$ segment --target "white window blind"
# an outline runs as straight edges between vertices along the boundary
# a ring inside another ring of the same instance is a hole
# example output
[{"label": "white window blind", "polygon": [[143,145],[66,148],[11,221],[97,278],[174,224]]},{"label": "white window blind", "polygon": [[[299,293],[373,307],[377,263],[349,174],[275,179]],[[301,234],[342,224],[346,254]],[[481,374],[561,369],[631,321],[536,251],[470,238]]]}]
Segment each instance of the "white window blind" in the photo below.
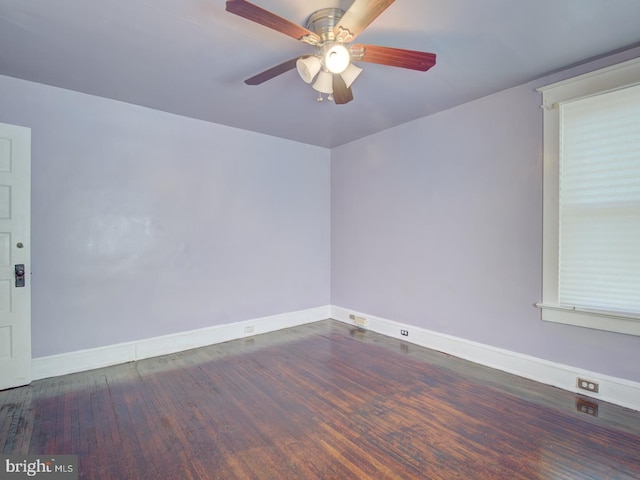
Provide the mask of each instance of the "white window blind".
[{"label": "white window blind", "polygon": [[636,314],[640,314],[640,84],[625,88],[560,104],[559,201],[559,232],[558,303],[564,306]]}]

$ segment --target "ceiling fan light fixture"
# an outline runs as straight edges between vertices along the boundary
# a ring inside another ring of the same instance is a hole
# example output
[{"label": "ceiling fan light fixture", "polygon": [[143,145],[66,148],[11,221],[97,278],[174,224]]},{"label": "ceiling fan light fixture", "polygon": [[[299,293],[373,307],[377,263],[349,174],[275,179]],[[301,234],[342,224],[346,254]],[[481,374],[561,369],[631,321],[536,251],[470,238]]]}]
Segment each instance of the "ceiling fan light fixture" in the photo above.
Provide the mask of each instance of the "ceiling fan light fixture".
[{"label": "ceiling fan light fixture", "polygon": [[350,54],[348,49],[343,44],[335,44],[328,48],[324,56],[324,63],[327,69],[332,73],[339,74],[345,71],[350,64]]},{"label": "ceiling fan light fixture", "polygon": [[333,94],[333,76],[330,72],[324,71],[320,71],[316,80],[312,87],[317,91],[321,93],[329,94]]},{"label": "ceiling fan light fixture", "polygon": [[309,56],[307,57],[301,57],[297,59],[296,63],[296,67],[299,74],[302,79],[307,83],[311,83],[320,70],[322,65],[320,59],[315,56]]},{"label": "ceiling fan light fixture", "polygon": [[363,69],[351,63],[350,63],[346,70],[340,74],[345,82],[347,88],[349,88],[358,76],[359,76]]}]

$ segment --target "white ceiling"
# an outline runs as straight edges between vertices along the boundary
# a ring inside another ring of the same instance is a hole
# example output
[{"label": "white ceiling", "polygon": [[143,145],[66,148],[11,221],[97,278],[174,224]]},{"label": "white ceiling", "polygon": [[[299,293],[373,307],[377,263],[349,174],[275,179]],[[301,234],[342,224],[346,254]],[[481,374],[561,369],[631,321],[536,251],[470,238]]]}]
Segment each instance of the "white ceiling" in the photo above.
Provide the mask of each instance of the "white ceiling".
[{"label": "white ceiling", "polygon": [[[355,100],[345,106],[316,101],[316,92],[292,70],[259,86],[246,86],[243,80],[287,60],[313,51],[312,47],[225,11],[225,0],[0,0],[0,74],[65,88],[324,147],[332,147],[534,79],[555,70],[640,43],[640,0],[397,0],[359,36],[358,42],[432,52],[437,54],[437,65],[426,73],[360,62],[365,70],[352,86]],[[250,0],[257,5],[303,26],[309,14],[320,8],[333,7],[348,8],[352,0]]]}]

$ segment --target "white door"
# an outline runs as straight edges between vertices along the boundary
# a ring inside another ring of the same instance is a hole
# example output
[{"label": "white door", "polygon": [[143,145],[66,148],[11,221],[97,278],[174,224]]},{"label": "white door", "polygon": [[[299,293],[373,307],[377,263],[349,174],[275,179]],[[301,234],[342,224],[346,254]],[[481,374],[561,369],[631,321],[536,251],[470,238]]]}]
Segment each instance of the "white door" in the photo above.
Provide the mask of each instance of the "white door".
[{"label": "white door", "polygon": [[[31,347],[30,268],[30,174],[31,152],[31,132],[28,128],[9,125],[0,123],[0,390],[27,384],[31,382]],[[20,265],[24,266],[24,286],[16,286],[19,276]]]}]

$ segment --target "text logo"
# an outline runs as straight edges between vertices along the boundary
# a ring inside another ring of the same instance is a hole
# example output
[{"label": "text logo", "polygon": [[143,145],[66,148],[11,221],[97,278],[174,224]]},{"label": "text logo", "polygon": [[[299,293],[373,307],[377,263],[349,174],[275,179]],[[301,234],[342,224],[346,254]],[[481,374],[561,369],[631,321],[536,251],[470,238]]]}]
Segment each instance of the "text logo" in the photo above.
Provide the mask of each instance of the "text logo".
[{"label": "text logo", "polygon": [[78,459],[77,455],[5,455],[0,457],[0,480],[34,479],[51,480],[78,480]]}]

